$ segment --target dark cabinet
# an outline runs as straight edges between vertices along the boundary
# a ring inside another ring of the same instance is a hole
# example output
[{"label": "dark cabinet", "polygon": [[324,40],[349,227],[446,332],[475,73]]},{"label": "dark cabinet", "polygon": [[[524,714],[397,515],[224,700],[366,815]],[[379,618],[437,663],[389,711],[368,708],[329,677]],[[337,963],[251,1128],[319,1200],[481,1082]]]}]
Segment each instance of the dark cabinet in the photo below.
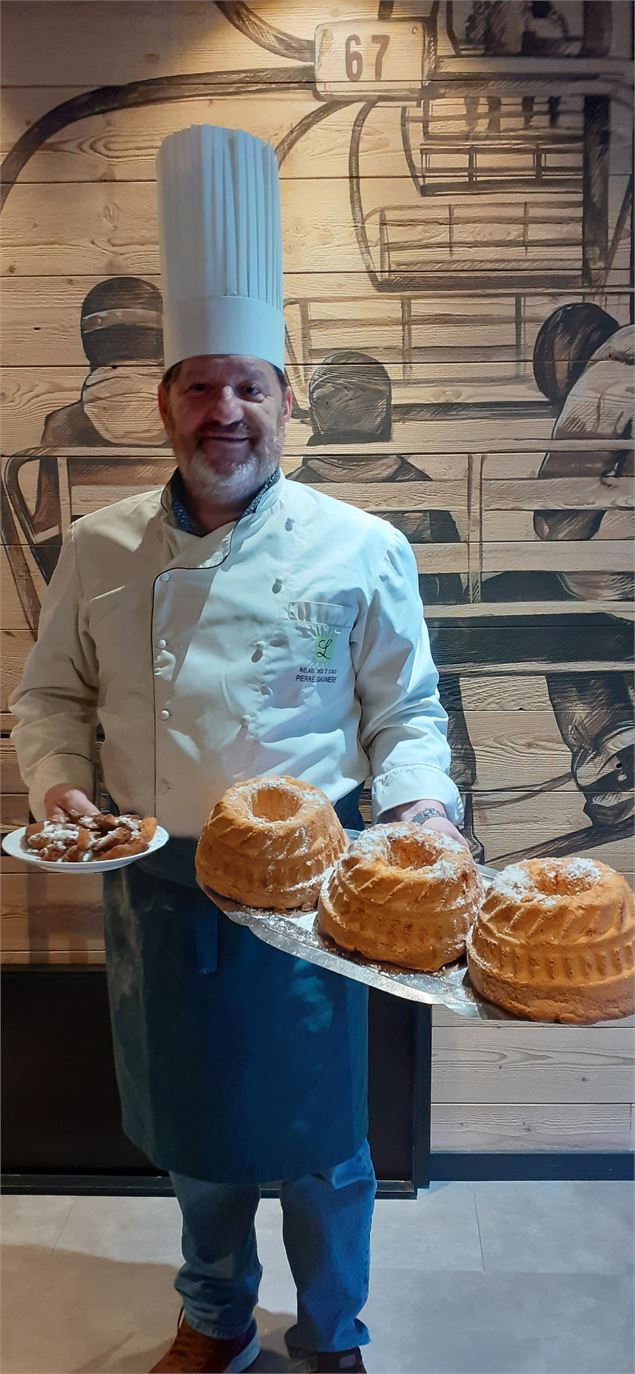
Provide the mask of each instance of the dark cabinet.
[{"label": "dark cabinet", "polygon": [[[3,975],[2,1020],[2,1109],[4,1185],[9,1189],[24,1191],[168,1191],[169,1183],[127,1139],[122,1131],[113,1060],[105,973],[103,969],[45,967],[7,970]],[[407,1194],[427,1181],[430,1096],[430,1010],[371,989],[369,1016],[370,1024],[369,1134],[381,1194]]]}]

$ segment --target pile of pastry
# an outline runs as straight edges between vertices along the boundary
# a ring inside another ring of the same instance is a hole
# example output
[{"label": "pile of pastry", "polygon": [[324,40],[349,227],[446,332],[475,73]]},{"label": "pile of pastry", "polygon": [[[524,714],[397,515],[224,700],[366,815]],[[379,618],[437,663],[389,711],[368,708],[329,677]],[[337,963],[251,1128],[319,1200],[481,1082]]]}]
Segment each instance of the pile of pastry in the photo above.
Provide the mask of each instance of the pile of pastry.
[{"label": "pile of pastry", "polygon": [[34,822],[26,827],[23,842],[25,848],[45,862],[78,863],[120,859],[145,852],[156,831],[157,821],[153,816],[143,818],[133,814],[115,815],[108,813],[97,813],[69,819]]},{"label": "pile of pastry", "polygon": [[635,895],[623,876],[599,861],[577,857],[533,859],[504,868],[486,890],[469,851],[450,836],[406,822],[371,827],[350,843],[328,799],[320,790],[296,779],[273,775],[240,782],[230,787],[215,807],[200,837],[196,857],[198,880],[214,892],[256,909],[282,911],[317,909],[321,933],[340,948],[373,961],[432,973],[466,954],[471,983],[483,997],[507,1011],[532,1019],[576,1023],[616,1018],[635,1012]]}]

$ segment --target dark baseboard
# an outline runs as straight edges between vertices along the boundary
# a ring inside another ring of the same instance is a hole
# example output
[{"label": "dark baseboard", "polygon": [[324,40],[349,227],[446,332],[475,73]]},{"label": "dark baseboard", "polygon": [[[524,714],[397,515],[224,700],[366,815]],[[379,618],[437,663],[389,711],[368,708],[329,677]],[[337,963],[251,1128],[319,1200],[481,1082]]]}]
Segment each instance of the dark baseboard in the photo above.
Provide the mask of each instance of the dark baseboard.
[{"label": "dark baseboard", "polygon": [[[632,1180],[635,1176],[635,1156],[631,1153],[581,1153],[567,1152],[501,1153],[433,1152],[428,1159],[428,1182],[475,1181],[529,1181]],[[96,1174],[73,1172],[40,1173],[27,1171],[20,1173],[3,1173],[1,1181],[2,1192],[8,1195],[129,1196],[172,1196],[173,1190],[169,1177],[163,1174],[108,1172]],[[378,1184],[378,1198],[413,1199],[418,1191],[407,1181],[382,1179]],[[273,1187],[261,1190],[264,1197],[276,1197],[278,1191]]]},{"label": "dark baseboard", "polygon": [[91,1174],[79,1172],[68,1172],[40,1173],[27,1171],[22,1173],[3,1173],[1,1177],[2,1194],[12,1195],[121,1196],[174,1196],[170,1177],[163,1174],[123,1174],[118,1172],[98,1174]]},{"label": "dark baseboard", "polygon": [[428,1161],[429,1181],[463,1181],[560,1180],[602,1180],[633,1179],[635,1175],[635,1154],[628,1152],[613,1153],[607,1152],[588,1153],[566,1152],[473,1153],[465,1152],[431,1152]]},{"label": "dark baseboard", "polygon": [[[4,1173],[1,1177],[1,1192],[6,1195],[120,1196],[174,1196],[170,1178],[163,1174],[123,1174],[119,1173],[85,1174],[75,1172],[39,1173]],[[381,1179],[378,1183],[377,1197],[382,1198],[416,1198],[416,1189],[407,1181]],[[278,1190],[274,1187],[262,1187],[262,1197],[278,1197]]]}]

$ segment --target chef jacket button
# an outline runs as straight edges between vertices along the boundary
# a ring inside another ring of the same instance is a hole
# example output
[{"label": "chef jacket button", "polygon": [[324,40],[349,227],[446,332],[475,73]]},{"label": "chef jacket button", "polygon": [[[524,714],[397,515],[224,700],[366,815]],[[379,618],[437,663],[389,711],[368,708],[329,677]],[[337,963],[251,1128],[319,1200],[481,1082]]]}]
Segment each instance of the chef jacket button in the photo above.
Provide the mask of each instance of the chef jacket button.
[{"label": "chef jacket button", "polygon": [[165,649],[167,646],[167,640],[164,638],[160,638],[158,641],[158,648],[161,649]]},{"label": "chef jacket button", "polygon": [[166,571],[161,574],[159,580],[163,581],[161,582],[166,582],[170,580],[170,573]]},{"label": "chef jacket button", "polygon": [[160,712],[161,719],[165,720],[169,719],[171,715],[171,711],[167,708],[163,708]]},{"label": "chef jacket button", "polygon": [[260,689],[261,695],[268,696],[272,694],[272,689],[266,685],[262,685]]}]

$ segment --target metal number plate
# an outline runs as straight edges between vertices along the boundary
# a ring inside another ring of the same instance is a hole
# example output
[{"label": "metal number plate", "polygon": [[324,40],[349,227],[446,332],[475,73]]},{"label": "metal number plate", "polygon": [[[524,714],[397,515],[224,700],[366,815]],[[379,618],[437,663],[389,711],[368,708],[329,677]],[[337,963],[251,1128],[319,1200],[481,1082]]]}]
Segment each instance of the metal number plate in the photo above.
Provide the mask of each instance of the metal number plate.
[{"label": "metal number plate", "polygon": [[423,23],[406,20],[388,22],[353,19],[317,27],[315,36],[316,88],[318,94],[327,97],[342,95],[349,99],[356,92],[362,98],[369,94],[383,93],[389,97],[415,96],[420,93],[427,72],[426,49],[426,30]]}]

